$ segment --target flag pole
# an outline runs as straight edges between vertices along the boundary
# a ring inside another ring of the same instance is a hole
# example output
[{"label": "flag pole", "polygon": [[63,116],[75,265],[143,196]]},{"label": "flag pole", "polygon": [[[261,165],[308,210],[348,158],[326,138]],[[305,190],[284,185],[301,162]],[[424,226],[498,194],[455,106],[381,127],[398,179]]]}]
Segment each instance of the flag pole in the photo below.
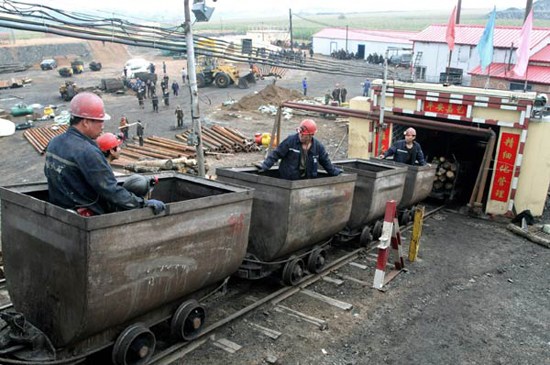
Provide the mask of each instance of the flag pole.
[{"label": "flag pole", "polygon": [[490,74],[491,66],[492,62],[491,65],[490,63],[487,69],[487,78],[486,80],[485,87],[483,88],[487,89],[489,88],[490,82],[490,78],[491,72]]},{"label": "flag pole", "polygon": [[527,91],[528,81],[528,65],[525,72],[525,76],[523,92],[526,92]]}]

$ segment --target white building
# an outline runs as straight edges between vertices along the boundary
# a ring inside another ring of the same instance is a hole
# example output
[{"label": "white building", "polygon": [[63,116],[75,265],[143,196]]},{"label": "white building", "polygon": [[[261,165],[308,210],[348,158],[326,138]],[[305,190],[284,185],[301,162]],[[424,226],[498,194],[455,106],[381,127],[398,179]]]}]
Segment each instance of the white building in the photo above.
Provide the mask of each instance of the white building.
[{"label": "white building", "polygon": [[358,58],[366,59],[368,55],[376,53],[384,55],[388,47],[410,49],[413,45],[412,39],[418,32],[411,32],[384,30],[370,30],[337,28],[326,28],[312,35],[313,49],[315,53],[326,55],[342,50],[356,54]]}]

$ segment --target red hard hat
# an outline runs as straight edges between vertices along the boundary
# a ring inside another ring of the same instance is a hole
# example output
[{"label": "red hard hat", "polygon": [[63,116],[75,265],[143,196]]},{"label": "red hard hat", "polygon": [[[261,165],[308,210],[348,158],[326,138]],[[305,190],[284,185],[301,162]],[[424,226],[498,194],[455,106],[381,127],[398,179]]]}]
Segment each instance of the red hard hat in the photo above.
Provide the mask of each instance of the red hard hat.
[{"label": "red hard hat", "polygon": [[316,133],[317,129],[316,123],[311,119],[306,119],[301,122],[299,127],[298,130],[299,133],[307,135],[313,135]]},{"label": "red hard hat", "polygon": [[101,151],[106,152],[120,145],[123,141],[113,134],[111,133],[106,133],[99,136],[96,140],[96,142]]},{"label": "red hard hat", "polygon": [[81,92],[76,95],[72,100],[70,104],[70,109],[71,115],[83,118],[95,120],[110,120],[110,116],[105,113],[103,100],[97,95],[93,93],[89,92]]}]

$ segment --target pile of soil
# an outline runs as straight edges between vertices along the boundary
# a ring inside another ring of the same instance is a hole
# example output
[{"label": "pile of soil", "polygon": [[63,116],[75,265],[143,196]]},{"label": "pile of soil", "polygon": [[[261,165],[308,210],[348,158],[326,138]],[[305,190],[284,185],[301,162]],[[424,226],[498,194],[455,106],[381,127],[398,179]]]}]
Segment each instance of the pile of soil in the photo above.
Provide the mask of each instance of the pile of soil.
[{"label": "pile of soil", "polygon": [[300,99],[304,98],[303,94],[296,90],[292,90],[277,86],[271,83],[258,93],[247,95],[240,99],[237,103],[233,104],[228,108],[231,110],[244,110],[248,111],[257,110],[262,105],[279,105],[285,101]]}]

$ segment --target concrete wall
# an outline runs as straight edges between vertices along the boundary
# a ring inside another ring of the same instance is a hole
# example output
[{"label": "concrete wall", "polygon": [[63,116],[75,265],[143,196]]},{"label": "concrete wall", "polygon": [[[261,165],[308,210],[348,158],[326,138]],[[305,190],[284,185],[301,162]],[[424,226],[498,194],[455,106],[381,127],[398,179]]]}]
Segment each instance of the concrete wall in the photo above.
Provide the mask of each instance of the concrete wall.
[{"label": "concrete wall", "polygon": [[50,58],[55,58],[60,64],[60,60],[67,59],[67,62],[61,62],[61,65],[68,65],[74,58],[78,57],[86,59],[91,57],[90,51],[86,42],[76,42],[72,43],[47,44],[37,45],[29,45],[23,46],[13,45],[0,47],[0,64],[11,64],[15,63],[26,64],[39,64],[43,59]]}]

